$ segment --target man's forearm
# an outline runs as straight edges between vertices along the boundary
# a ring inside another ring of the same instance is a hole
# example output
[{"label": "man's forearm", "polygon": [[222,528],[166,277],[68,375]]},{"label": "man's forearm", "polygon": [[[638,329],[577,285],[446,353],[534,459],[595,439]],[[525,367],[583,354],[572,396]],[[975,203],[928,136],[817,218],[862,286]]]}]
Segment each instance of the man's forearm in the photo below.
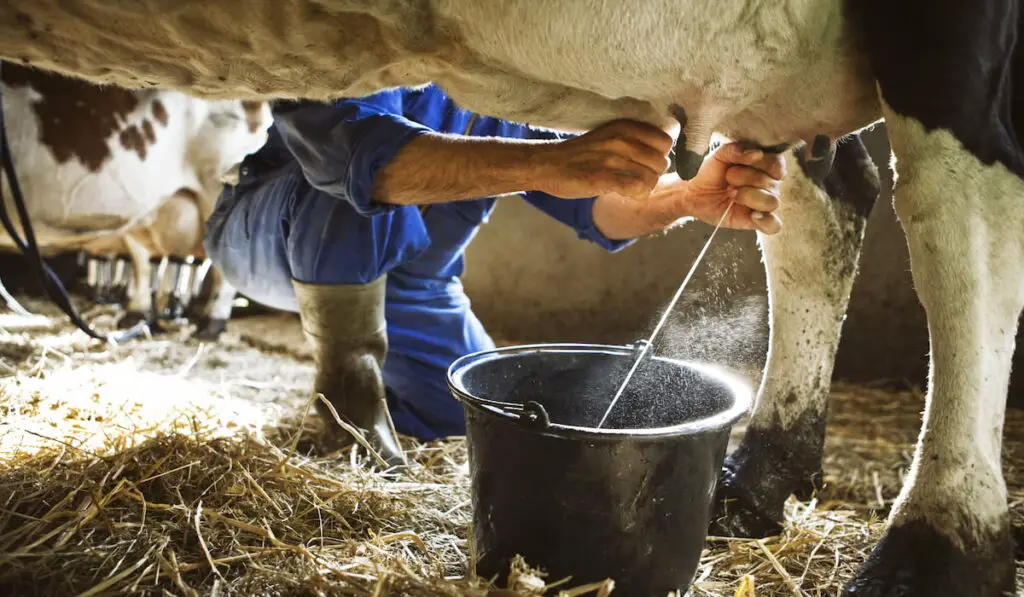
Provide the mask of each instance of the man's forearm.
[{"label": "man's forearm", "polygon": [[687,216],[680,216],[680,201],[686,183],[675,174],[664,174],[646,200],[637,200],[615,194],[600,195],[593,205],[592,217],[595,225],[600,232],[608,238],[614,240],[624,240],[638,238],[663,230]]},{"label": "man's forearm", "polygon": [[428,133],[416,137],[402,148],[391,162],[379,171],[373,185],[373,199],[382,203],[406,205],[446,202],[521,192],[539,188],[541,181],[537,180],[542,165],[538,159],[538,148],[555,143],[551,141],[490,138],[476,138]]}]

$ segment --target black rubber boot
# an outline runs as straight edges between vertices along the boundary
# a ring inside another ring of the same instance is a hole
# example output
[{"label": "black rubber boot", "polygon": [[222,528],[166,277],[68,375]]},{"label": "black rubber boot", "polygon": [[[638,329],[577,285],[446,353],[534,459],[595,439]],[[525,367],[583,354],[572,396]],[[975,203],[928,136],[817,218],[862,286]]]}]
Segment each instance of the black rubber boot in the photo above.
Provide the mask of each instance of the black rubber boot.
[{"label": "black rubber boot", "polygon": [[[316,370],[314,392],[322,393],[342,420],[364,431],[369,442],[391,465],[407,464],[387,406],[382,371],[387,349],[386,321],[384,315],[385,279],[384,275],[368,285],[329,285],[309,284],[293,281],[305,337],[312,347]],[[318,412],[325,420],[335,443],[340,446],[351,444],[355,439],[337,423],[334,416],[322,401],[317,401]]]}]

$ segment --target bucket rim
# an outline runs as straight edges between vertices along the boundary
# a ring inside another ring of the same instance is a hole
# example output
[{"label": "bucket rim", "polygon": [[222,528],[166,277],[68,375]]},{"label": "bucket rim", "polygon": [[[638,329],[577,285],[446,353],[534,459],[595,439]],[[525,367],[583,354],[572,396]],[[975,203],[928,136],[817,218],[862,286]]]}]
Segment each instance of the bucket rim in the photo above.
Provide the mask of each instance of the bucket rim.
[{"label": "bucket rim", "polygon": [[[730,427],[750,411],[753,404],[754,389],[745,380],[721,367],[707,363],[651,355],[652,359],[675,364],[699,371],[726,387],[733,399],[733,403],[729,408],[707,417],[670,426],[642,429],[622,429],[598,428],[547,422],[540,428],[535,428],[538,432],[563,437],[580,437],[590,439],[622,439],[627,438],[650,439],[696,435],[704,432],[724,430]],[[638,347],[629,345],[573,343],[536,343],[501,347],[473,352],[457,359],[449,366],[446,377],[450,392],[458,401],[469,407],[515,422],[520,420],[519,415],[489,404],[485,404],[486,400],[469,392],[463,385],[463,376],[473,365],[514,355],[558,352],[587,353],[624,356],[635,352]]]}]

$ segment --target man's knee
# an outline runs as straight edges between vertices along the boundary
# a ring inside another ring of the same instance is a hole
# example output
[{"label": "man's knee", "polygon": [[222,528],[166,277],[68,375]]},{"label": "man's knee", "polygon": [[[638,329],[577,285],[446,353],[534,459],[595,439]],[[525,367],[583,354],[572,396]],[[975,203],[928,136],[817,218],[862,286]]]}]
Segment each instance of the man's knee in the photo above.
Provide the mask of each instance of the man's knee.
[{"label": "man's knee", "polygon": [[287,197],[264,184],[225,188],[208,222],[203,242],[207,255],[220,270],[225,279],[241,293],[254,300],[276,309],[296,311],[297,305],[291,282],[292,278],[279,228]]},{"label": "man's knee", "polygon": [[412,206],[403,206],[387,213],[370,216],[361,215],[346,201],[318,192],[313,192],[303,197],[291,216],[287,245],[288,258],[295,278],[302,282],[320,284],[367,284],[386,274],[398,265],[416,257],[430,242],[418,210]]}]

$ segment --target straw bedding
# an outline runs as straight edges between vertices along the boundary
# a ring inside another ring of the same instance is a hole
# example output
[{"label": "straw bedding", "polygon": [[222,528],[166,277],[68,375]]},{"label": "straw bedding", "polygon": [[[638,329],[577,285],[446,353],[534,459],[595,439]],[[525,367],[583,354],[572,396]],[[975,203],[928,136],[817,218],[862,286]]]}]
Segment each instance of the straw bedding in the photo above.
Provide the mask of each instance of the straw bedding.
[{"label": "straw bedding", "polygon": [[[316,444],[319,424],[305,390],[312,366],[284,350],[256,349],[234,332],[211,346],[184,341],[186,331],[118,347],[89,344],[58,317],[33,323],[13,318],[0,321],[0,505],[0,595],[355,595],[466,596],[512,594],[499,588],[513,588],[521,594],[601,595],[614,594],[612,583],[578,587],[571,580],[549,578],[520,561],[510,578],[480,579],[468,575],[470,507],[464,444],[459,440],[408,445],[415,465],[400,475],[381,470],[361,447],[325,455]],[[789,502],[784,534],[759,541],[710,537],[692,593],[697,596],[833,595],[866,557],[901,481],[917,431],[923,398],[919,391],[836,384],[831,400],[825,490],[811,502]],[[1024,412],[1010,411],[1007,418],[1005,465],[1015,523],[1024,527]],[[112,324],[111,314],[99,308],[88,315],[100,326]]]}]

